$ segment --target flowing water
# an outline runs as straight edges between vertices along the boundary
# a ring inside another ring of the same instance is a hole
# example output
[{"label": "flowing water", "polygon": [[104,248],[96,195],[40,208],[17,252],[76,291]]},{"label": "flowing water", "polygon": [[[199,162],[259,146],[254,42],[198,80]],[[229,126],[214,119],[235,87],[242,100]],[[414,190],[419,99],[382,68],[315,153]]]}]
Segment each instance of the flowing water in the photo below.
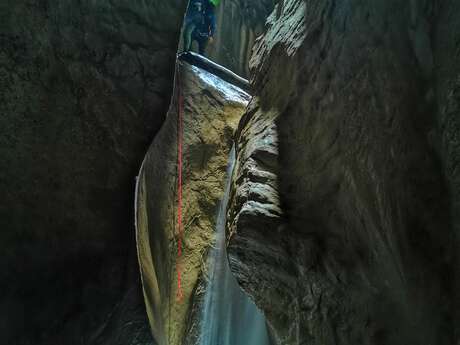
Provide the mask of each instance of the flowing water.
[{"label": "flowing water", "polygon": [[233,171],[235,156],[235,152],[232,148],[227,169],[227,179],[224,196],[219,207],[216,223],[216,239],[215,244],[209,255],[209,281],[203,304],[199,345],[270,345],[265,319],[256,306],[241,289],[232,274],[228,263],[225,244],[225,235],[226,213],[231,183],[231,175]]}]

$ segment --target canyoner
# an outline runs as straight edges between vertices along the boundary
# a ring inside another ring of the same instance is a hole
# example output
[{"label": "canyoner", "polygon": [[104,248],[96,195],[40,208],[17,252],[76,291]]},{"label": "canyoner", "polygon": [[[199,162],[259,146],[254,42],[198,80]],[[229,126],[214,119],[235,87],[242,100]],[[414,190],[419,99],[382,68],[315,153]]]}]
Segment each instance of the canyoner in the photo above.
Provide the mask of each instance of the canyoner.
[{"label": "canyoner", "polygon": [[202,55],[204,54],[208,43],[213,43],[216,29],[216,24],[215,7],[219,2],[219,0],[191,0],[188,7],[185,18],[185,23],[183,33],[184,51],[190,51],[192,48],[192,44],[195,40],[198,45],[198,52]]}]

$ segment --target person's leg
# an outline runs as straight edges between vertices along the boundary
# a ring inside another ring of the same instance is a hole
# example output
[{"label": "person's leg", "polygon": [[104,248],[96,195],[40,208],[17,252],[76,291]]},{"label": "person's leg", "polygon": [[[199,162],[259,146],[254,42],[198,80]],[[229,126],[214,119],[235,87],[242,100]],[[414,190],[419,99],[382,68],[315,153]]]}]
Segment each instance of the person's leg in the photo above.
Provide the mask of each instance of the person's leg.
[{"label": "person's leg", "polygon": [[204,55],[207,45],[208,41],[208,37],[199,37],[198,41],[199,49],[199,54]]},{"label": "person's leg", "polygon": [[184,51],[189,51],[191,50],[192,40],[192,36],[194,29],[195,31],[196,25],[192,22],[187,22],[185,26],[183,35]]}]

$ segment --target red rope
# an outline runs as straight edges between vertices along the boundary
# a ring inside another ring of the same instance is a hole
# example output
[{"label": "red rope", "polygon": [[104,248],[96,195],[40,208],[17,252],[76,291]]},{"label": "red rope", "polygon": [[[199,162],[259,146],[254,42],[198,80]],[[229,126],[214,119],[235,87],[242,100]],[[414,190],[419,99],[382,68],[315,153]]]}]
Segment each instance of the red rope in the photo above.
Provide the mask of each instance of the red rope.
[{"label": "red rope", "polygon": [[178,154],[177,168],[178,172],[178,207],[177,216],[178,238],[178,248],[176,264],[177,276],[177,296],[179,301],[182,301],[183,296],[182,287],[181,267],[179,262],[182,255],[183,227],[183,183],[182,179],[183,165],[183,97],[181,89],[181,81],[179,77],[180,71],[178,67],[177,72],[177,76],[178,84],[177,82],[178,92],[178,110],[177,137],[178,141],[177,146],[178,150],[177,154]]}]

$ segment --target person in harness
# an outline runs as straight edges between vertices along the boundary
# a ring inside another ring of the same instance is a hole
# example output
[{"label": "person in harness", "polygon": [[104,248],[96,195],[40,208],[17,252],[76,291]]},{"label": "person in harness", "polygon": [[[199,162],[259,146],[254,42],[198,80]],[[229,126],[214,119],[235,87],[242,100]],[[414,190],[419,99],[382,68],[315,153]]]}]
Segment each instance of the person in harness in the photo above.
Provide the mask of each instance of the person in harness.
[{"label": "person in harness", "polygon": [[190,0],[185,19],[185,26],[183,34],[184,47],[184,51],[190,51],[192,47],[192,42],[195,41],[198,43],[198,48],[199,54],[204,55],[207,44],[213,42],[216,26],[215,11],[215,7],[220,0]]}]

